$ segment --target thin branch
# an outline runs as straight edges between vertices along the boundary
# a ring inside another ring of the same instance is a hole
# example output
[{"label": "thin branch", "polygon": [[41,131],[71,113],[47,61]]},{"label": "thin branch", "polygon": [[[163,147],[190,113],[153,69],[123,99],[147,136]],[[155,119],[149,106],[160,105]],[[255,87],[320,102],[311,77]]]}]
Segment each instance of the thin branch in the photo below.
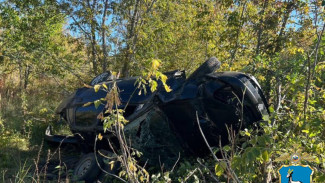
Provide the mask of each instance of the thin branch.
[{"label": "thin branch", "polygon": [[[304,106],[303,111],[305,121],[306,119],[306,114],[308,106],[309,95],[309,91],[311,84],[311,80],[313,79],[315,72],[315,68],[317,64],[319,51],[319,46],[322,39],[322,36],[324,32],[325,28],[325,22],[322,28],[321,33],[317,35],[317,42],[315,48],[312,52],[311,54],[313,54],[315,50],[315,58],[313,66],[309,66],[308,71],[308,77],[305,90],[305,95]],[[308,56],[309,65],[310,65],[310,61],[311,55]],[[312,68],[312,73],[311,71]]]},{"label": "thin branch", "polygon": [[217,158],[208,142],[201,128],[199,121],[198,113],[196,110],[196,120],[201,134],[205,142],[213,157],[217,162],[219,162],[221,161]]},{"label": "thin branch", "polygon": [[171,172],[173,172],[175,167],[176,167],[176,166],[180,159],[180,153],[179,151],[179,155],[177,160],[171,170]]},{"label": "thin branch", "polygon": [[71,17],[74,22],[76,26],[77,25],[82,32],[86,35],[86,37],[90,38],[90,34],[86,31],[85,30],[75,18],[76,17],[72,16]]},{"label": "thin branch", "polygon": [[94,152],[95,158],[97,165],[100,169],[102,171],[106,174],[110,176],[112,176],[118,179],[123,182],[127,183],[127,181],[126,181],[120,177],[114,174],[110,173],[103,169],[99,163],[97,156],[96,147],[98,138],[97,134],[96,136],[94,146]]},{"label": "thin branch", "polygon": [[208,167],[203,164],[198,158],[197,161],[200,165],[208,170],[211,176],[216,182],[217,183],[221,182],[219,180],[216,176],[213,175],[215,174],[212,172],[211,171]]},{"label": "thin branch", "polygon": [[190,174],[184,179],[185,180],[181,182],[184,183],[198,170],[198,168],[195,168],[194,170],[190,172]]}]

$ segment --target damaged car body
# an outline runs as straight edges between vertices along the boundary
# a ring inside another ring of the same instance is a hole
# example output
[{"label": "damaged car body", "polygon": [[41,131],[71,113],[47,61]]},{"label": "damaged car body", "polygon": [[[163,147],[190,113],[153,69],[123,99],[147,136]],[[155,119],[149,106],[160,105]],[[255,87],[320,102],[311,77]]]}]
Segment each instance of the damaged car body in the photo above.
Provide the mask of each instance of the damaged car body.
[{"label": "damaged car body", "polygon": [[[101,74],[90,83],[92,85],[104,83],[110,88],[114,80],[120,91],[120,99],[122,103],[118,108],[125,109],[124,116],[129,122],[124,129],[125,134],[132,140],[132,146],[143,153],[142,160],[147,161],[151,164],[157,164],[158,158],[168,166],[168,162],[174,163],[180,154],[188,155],[205,156],[209,151],[199,128],[199,124],[206,139],[211,146],[219,146],[219,142],[225,145],[228,141],[227,127],[232,127],[237,131],[264,120],[269,114],[267,102],[259,85],[255,78],[251,75],[238,72],[215,72],[221,65],[214,56],[200,66],[193,74],[186,78],[185,71],[176,70],[165,74],[168,78],[166,83],[173,90],[167,93],[158,81],[158,89],[152,93],[148,87],[146,94],[138,95],[139,89],[134,85],[138,77],[115,79],[108,73]],[[96,117],[105,109],[105,105],[100,105],[97,109],[94,104],[85,107],[84,104],[106,97],[106,92],[101,90],[95,92],[93,88],[82,87],[61,103],[56,112],[69,124],[70,129],[73,134],[78,134],[71,137],[53,135],[49,127],[45,137],[48,141],[79,144],[85,153],[94,152],[94,139],[98,133],[104,134],[102,121]],[[98,149],[110,150],[108,145],[103,142],[96,145]],[[114,142],[114,136],[107,131],[105,135]]]}]

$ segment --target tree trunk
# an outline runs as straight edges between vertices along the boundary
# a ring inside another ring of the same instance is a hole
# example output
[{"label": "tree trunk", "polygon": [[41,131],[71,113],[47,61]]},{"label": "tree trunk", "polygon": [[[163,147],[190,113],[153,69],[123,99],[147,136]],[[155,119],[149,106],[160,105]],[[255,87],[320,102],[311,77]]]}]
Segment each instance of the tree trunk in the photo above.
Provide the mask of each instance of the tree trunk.
[{"label": "tree trunk", "polygon": [[130,73],[130,62],[133,60],[134,54],[136,47],[135,32],[139,17],[138,13],[139,9],[140,0],[136,0],[133,13],[131,17],[131,21],[129,27],[128,25],[127,40],[127,46],[125,58],[122,70],[122,73],[124,77],[129,77]]},{"label": "tree trunk", "polygon": [[97,76],[98,72],[97,67],[96,50],[96,43],[95,38],[96,40],[94,29],[92,25],[91,28],[91,56],[93,67],[93,71]]},{"label": "tree trunk", "polygon": [[19,67],[19,91],[22,89],[23,85],[23,67],[20,61],[18,61]]},{"label": "tree trunk", "polygon": [[107,54],[106,37],[106,33],[105,24],[107,13],[108,4],[108,0],[105,0],[104,8],[103,13],[101,29],[102,33],[102,49],[103,53],[102,66],[102,72],[108,71],[107,70],[107,60],[108,54]]},{"label": "tree trunk", "polygon": [[27,65],[25,70],[24,77],[24,90],[26,90],[29,83],[30,68],[32,68],[28,65]]},{"label": "tree trunk", "polygon": [[98,72],[98,69],[96,55],[96,33],[95,35],[96,30],[94,13],[94,9],[95,7],[96,1],[94,1],[92,7],[90,4],[89,0],[87,2],[88,8],[92,9],[91,10],[90,25],[90,32],[91,54],[91,58],[93,66],[93,71],[97,76]]},{"label": "tree trunk", "polygon": [[2,109],[2,102],[3,104],[2,100],[2,96],[6,96],[5,95],[4,89],[5,91],[6,76],[5,74],[1,74],[0,77],[0,109]]},{"label": "tree trunk", "polygon": [[311,65],[311,61],[309,56],[308,59],[308,72],[306,84],[305,93],[304,107],[303,110],[304,118],[306,121],[306,115],[308,107],[309,94],[309,90],[311,86],[311,82],[315,74],[315,69],[318,62],[318,55],[320,43],[322,39],[323,34],[325,29],[325,24],[324,24],[321,31],[317,36],[317,42],[315,46],[314,53],[315,53],[315,57],[313,65]]},{"label": "tree trunk", "polygon": [[286,11],[284,13],[284,17],[281,27],[278,37],[277,36],[276,46],[274,50],[274,54],[280,51],[281,49],[282,44],[283,46],[284,36],[284,31],[286,27],[288,20],[292,11],[293,11],[294,7],[294,2],[290,2],[286,7]]},{"label": "tree trunk", "polygon": [[245,1],[243,5],[243,8],[241,13],[240,20],[241,21],[237,31],[236,38],[236,40],[234,50],[231,55],[231,60],[229,65],[229,69],[230,69],[234,61],[239,45],[239,36],[244,24],[244,20],[243,20],[245,9],[246,11],[246,7],[247,1]]},{"label": "tree trunk", "polygon": [[[285,9],[283,21],[281,25],[280,31],[276,39],[275,47],[272,53],[272,55],[274,55],[278,52],[281,51],[282,46],[285,39],[284,33],[290,14],[294,9],[294,2],[289,2],[286,6],[286,11]],[[272,88],[271,81],[274,76],[274,72],[273,72],[270,70],[268,70],[266,74],[266,81],[267,79],[266,86],[266,97],[269,101],[270,97]]]},{"label": "tree trunk", "polygon": [[257,39],[256,54],[257,56],[260,53],[261,39],[263,31],[263,25],[264,21],[263,16],[265,12],[265,10],[268,5],[268,0],[265,0],[264,3],[263,8],[260,13],[261,18],[260,18],[258,31],[257,35]]}]

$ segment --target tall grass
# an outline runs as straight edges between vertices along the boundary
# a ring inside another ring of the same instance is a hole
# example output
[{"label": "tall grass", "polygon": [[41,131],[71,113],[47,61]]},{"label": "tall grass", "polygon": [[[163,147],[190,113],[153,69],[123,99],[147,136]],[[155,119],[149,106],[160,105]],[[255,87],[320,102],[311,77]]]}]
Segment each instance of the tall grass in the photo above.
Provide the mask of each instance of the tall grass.
[{"label": "tall grass", "polygon": [[[76,86],[69,78],[58,84],[52,77],[47,77],[45,76],[32,79],[30,84],[26,90],[20,88],[17,75],[13,74],[7,76],[5,85],[0,90],[1,97],[0,98],[0,169],[1,177],[0,182],[43,182],[30,172],[38,168],[39,162],[47,159],[48,153],[47,148],[40,148],[44,135],[45,130],[48,125],[56,122],[57,120],[54,111],[61,100],[68,92],[68,90]],[[34,160],[38,160],[36,164]],[[72,83],[68,85],[69,81]]]}]

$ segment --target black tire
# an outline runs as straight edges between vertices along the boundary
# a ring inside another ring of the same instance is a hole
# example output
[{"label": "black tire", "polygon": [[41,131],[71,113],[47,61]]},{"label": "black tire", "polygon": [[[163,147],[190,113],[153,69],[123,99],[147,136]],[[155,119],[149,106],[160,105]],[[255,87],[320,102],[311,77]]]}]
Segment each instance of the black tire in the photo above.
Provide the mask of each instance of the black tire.
[{"label": "black tire", "polygon": [[188,80],[194,80],[200,77],[210,73],[214,72],[218,69],[220,68],[221,63],[214,57],[212,57],[207,60],[197,69],[188,77]]},{"label": "black tire", "polygon": [[[73,179],[76,181],[84,181],[87,183],[91,183],[98,179],[97,178],[100,172],[100,168],[98,166],[95,155],[94,153],[90,153],[81,157],[81,158],[77,164],[74,169],[73,175]],[[102,166],[103,164],[103,162],[100,156],[97,156],[98,163]]]}]

